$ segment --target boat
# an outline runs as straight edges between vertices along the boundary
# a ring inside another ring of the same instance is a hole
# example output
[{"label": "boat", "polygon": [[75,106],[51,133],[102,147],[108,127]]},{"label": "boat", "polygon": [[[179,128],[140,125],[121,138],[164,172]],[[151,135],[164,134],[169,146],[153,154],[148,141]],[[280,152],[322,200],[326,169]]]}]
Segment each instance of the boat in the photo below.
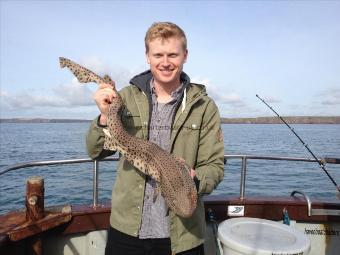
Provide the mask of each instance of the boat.
[{"label": "boat", "polygon": [[[93,163],[93,200],[91,205],[68,205],[48,207],[44,208],[43,197],[43,180],[38,177],[33,177],[28,180],[27,187],[26,201],[23,209],[13,211],[0,215],[0,254],[44,254],[55,255],[104,254],[106,239],[106,231],[109,227],[110,203],[99,203],[98,196],[98,178],[100,162],[105,161],[117,161],[118,157],[110,157],[99,161],[88,159],[78,159],[47,161],[27,162],[8,167],[0,172],[0,176],[9,172],[22,170],[31,167],[47,167],[51,165],[76,164]],[[240,192],[238,196],[222,195],[208,195],[204,197],[207,227],[206,231],[205,254],[209,255],[222,254],[224,245],[218,237],[220,224],[232,219],[253,218],[288,224],[292,228],[307,236],[311,243],[308,255],[338,255],[340,248],[340,202],[312,199],[302,190],[294,190],[289,194],[285,194],[281,196],[253,196],[245,193],[246,183],[247,165],[249,161],[263,160],[267,162],[276,161],[292,161],[315,162],[315,159],[292,157],[241,155],[225,155],[225,164],[230,160],[241,160],[241,169]],[[326,158],[324,161],[330,164],[340,164],[340,159]]]}]

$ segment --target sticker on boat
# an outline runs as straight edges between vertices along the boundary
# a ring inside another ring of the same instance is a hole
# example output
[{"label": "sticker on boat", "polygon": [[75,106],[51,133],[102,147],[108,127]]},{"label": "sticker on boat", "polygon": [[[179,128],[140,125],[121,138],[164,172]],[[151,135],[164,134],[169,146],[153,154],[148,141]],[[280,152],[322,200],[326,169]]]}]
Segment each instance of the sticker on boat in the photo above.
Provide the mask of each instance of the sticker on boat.
[{"label": "sticker on boat", "polygon": [[228,216],[244,216],[244,206],[236,205],[229,205],[228,208]]}]

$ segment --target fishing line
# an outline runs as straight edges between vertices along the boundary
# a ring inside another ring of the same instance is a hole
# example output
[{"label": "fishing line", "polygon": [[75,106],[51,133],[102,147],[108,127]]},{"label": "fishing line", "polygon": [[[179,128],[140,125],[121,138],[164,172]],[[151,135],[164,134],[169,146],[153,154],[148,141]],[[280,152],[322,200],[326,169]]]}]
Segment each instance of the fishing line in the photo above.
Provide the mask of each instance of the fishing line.
[{"label": "fishing line", "polygon": [[335,186],[338,192],[340,192],[340,186],[338,186],[336,182],[329,173],[326,169],[325,166],[324,162],[317,158],[315,155],[308,146],[299,136],[295,131],[280,115],[267,103],[258,95],[256,93],[256,97],[260,99],[263,103],[273,111],[280,119],[293,133],[299,140],[313,157],[318,163],[319,165],[329,178]]}]

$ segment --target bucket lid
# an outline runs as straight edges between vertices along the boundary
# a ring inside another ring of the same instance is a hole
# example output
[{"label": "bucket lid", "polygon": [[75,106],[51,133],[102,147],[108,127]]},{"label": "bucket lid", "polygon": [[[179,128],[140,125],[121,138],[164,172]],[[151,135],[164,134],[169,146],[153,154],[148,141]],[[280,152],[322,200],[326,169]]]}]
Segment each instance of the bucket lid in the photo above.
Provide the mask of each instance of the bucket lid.
[{"label": "bucket lid", "polygon": [[224,245],[243,254],[259,254],[263,255],[268,254],[272,255],[281,254],[289,255],[292,254],[298,254],[302,252],[305,254],[309,253],[311,244],[307,236],[295,229],[284,224],[268,220],[262,219],[242,217],[243,218],[235,218],[227,220],[221,223],[218,228],[218,237]]}]

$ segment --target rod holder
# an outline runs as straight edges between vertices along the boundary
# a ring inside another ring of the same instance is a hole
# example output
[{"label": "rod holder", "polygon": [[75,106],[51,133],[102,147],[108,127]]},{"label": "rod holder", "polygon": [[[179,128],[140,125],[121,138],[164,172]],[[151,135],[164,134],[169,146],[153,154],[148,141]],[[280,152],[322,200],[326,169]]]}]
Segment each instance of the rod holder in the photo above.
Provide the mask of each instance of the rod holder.
[{"label": "rod holder", "polygon": [[[44,218],[44,179],[39,176],[34,176],[27,179],[26,192],[26,197],[25,201],[26,207],[26,220],[29,222],[35,222],[43,218]],[[42,240],[41,235],[37,235],[32,237],[27,240],[27,254],[32,255],[41,255],[43,249],[42,244]]]}]

